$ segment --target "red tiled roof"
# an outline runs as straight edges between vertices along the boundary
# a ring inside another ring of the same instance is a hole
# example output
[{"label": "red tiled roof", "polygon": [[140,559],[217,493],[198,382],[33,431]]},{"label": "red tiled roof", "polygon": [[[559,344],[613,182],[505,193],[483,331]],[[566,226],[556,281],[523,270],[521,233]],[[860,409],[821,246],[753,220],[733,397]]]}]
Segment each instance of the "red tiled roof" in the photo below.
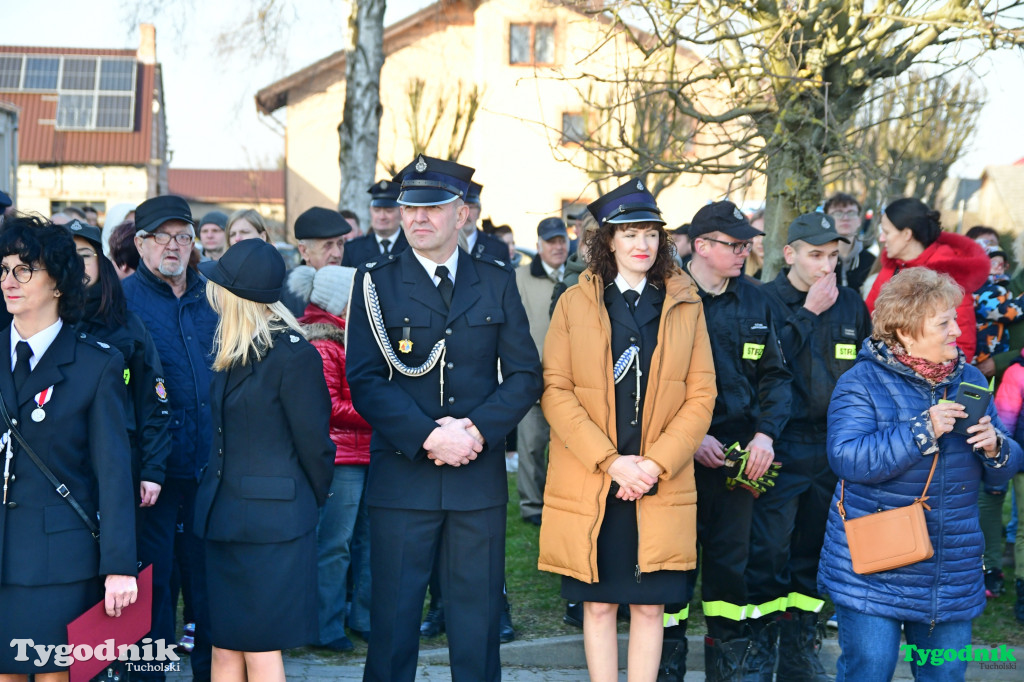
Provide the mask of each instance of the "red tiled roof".
[{"label": "red tiled roof", "polygon": [[197,202],[208,203],[241,202],[268,203],[284,203],[284,170],[222,170],[168,169],[169,192]]},{"label": "red tiled roof", "polygon": [[[3,99],[21,108],[19,124],[19,162],[24,163],[53,164],[79,164],[148,165],[152,159],[153,95],[156,84],[156,65],[138,63],[134,128],[128,132],[57,131],[55,126],[57,102],[57,93],[21,92],[10,91],[2,93]],[[0,52],[103,55],[134,56],[135,51],[38,48],[15,48],[2,46]]]}]

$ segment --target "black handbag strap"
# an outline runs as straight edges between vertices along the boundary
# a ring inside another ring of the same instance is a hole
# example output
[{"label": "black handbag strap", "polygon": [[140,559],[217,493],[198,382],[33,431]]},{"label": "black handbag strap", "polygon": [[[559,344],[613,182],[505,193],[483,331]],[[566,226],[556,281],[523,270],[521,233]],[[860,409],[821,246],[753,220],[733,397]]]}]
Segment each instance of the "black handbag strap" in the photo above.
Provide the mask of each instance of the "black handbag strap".
[{"label": "black handbag strap", "polygon": [[99,541],[100,531],[96,522],[87,514],[67,487],[63,484],[37,455],[28,444],[15,426],[7,410],[2,396],[0,396],[0,410],[10,432],[33,462],[49,481],[57,492],[72,508],[85,524],[94,539]]}]

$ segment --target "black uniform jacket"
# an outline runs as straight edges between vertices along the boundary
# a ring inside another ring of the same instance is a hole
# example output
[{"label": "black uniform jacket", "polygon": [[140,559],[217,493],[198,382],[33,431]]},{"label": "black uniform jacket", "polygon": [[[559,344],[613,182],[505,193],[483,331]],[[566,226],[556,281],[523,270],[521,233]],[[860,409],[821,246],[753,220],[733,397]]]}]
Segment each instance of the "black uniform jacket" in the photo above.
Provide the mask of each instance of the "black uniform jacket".
[{"label": "black uniform jacket", "polygon": [[171,435],[169,430],[171,418],[162,366],[154,341],[141,319],[134,312],[126,311],[127,322],[123,325],[110,328],[96,320],[82,320],[75,327],[114,347],[124,356],[124,382],[127,388],[127,413],[129,434],[133,452],[133,477],[138,480],[164,484],[166,463],[171,451]]},{"label": "black uniform jacket", "polygon": [[790,416],[792,375],[786,365],[769,302],[759,283],[743,275],[730,279],[725,291],[716,297],[700,289],[713,353],[718,393],[709,432],[727,447],[737,440],[743,448],[756,432],[761,432],[775,440],[779,437]]},{"label": "black uniform jacket", "polygon": [[804,441],[824,442],[829,401],[838,378],[855,363],[857,353],[863,341],[871,332],[870,318],[864,302],[853,289],[840,286],[837,301],[819,316],[804,308],[807,293],[795,289],[783,271],[761,289],[769,296],[784,355],[795,378],[792,385],[793,402],[785,436]]},{"label": "black uniform jacket", "polygon": [[[410,248],[398,256],[377,260],[372,267],[362,266],[355,280],[348,324],[347,373],[355,408],[373,427],[368,487],[368,504],[385,507],[426,510],[475,510],[507,503],[507,482],[504,465],[504,440],[543,391],[540,364],[512,269],[492,260],[459,254],[451,310],[447,310],[435,285]],[[421,447],[442,417],[470,418],[485,438],[485,447],[476,460],[463,467],[436,466]],[[410,377],[395,370],[389,379],[389,363],[385,360],[372,333],[364,300],[364,281],[370,276],[378,295],[386,333],[400,361],[411,368],[421,366],[438,340],[446,341],[445,359],[423,376]],[[412,342],[409,352],[400,351],[403,338]],[[440,383],[442,365],[444,374],[443,394]]]},{"label": "black uniform jacket", "polygon": [[[16,395],[11,369],[10,327],[0,332],[0,393],[10,417],[33,450],[67,488],[90,517],[100,516],[101,537],[98,545],[81,518],[59,494],[31,460],[16,444],[6,505],[0,506],[0,580],[5,584],[35,586],[76,582],[100,575],[136,575],[134,492],[131,474],[131,455],[126,420],[122,357],[118,351],[65,324]],[[45,418],[37,423],[30,415],[37,406],[33,396],[52,386],[51,399],[44,405]],[[0,455],[0,474],[4,462]]]},{"label": "black uniform jacket", "polygon": [[[355,267],[380,259],[381,252],[377,241],[372,230],[368,234],[358,237],[346,242],[341,265]],[[397,255],[408,248],[408,243],[403,231],[400,227],[397,232],[391,237],[390,253]]]},{"label": "black uniform jacket", "polygon": [[508,245],[501,239],[491,234],[486,233],[479,229],[476,231],[477,237],[475,243],[471,251],[471,255],[477,258],[483,257],[489,259],[495,260],[503,264],[509,262],[509,252]]},{"label": "black uniform jacket", "polygon": [[211,387],[214,435],[209,463],[203,473],[196,496],[194,533],[209,540],[254,543],[270,543],[291,540],[311,531],[318,524],[318,508],[326,501],[334,469],[335,447],[329,436],[331,402],[324,378],[322,360],[314,346],[290,329],[275,334],[273,346],[260,361],[234,365],[229,371],[216,371]]}]

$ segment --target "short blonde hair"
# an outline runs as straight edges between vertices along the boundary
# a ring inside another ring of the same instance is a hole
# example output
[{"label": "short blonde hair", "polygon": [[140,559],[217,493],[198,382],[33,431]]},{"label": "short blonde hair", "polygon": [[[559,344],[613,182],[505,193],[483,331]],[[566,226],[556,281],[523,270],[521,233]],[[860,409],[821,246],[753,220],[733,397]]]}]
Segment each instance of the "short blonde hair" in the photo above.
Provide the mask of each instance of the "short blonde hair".
[{"label": "short blonde hair", "polygon": [[882,286],[872,314],[873,332],[872,337],[890,346],[899,342],[897,331],[912,338],[919,338],[928,317],[958,306],[964,298],[964,290],[949,276],[924,267],[914,267],[900,271]]},{"label": "short blonde hair", "polygon": [[220,316],[215,332],[214,343],[215,357],[212,368],[216,371],[226,371],[235,365],[245,365],[251,357],[257,363],[273,345],[273,333],[289,328],[295,333],[305,337],[301,327],[294,317],[280,301],[270,304],[251,301],[240,297],[212,281],[207,281],[206,286],[207,298],[211,306]]}]

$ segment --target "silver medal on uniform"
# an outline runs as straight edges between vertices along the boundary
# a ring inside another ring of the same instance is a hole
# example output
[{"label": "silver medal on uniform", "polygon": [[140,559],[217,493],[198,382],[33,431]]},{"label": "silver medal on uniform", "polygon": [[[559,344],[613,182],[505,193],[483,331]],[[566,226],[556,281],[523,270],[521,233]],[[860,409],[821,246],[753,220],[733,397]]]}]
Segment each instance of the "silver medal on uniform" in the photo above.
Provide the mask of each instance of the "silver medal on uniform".
[{"label": "silver medal on uniform", "polygon": [[45,389],[34,396],[34,400],[37,406],[30,414],[31,418],[34,422],[41,422],[46,418],[46,413],[43,407],[51,399],[54,386],[51,386]]},{"label": "silver medal on uniform", "polygon": [[46,415],[45,411],[42,408],[38,407],[31,412],[31,417],[33,421],[37,422],[41,422],[45,419]]}]

